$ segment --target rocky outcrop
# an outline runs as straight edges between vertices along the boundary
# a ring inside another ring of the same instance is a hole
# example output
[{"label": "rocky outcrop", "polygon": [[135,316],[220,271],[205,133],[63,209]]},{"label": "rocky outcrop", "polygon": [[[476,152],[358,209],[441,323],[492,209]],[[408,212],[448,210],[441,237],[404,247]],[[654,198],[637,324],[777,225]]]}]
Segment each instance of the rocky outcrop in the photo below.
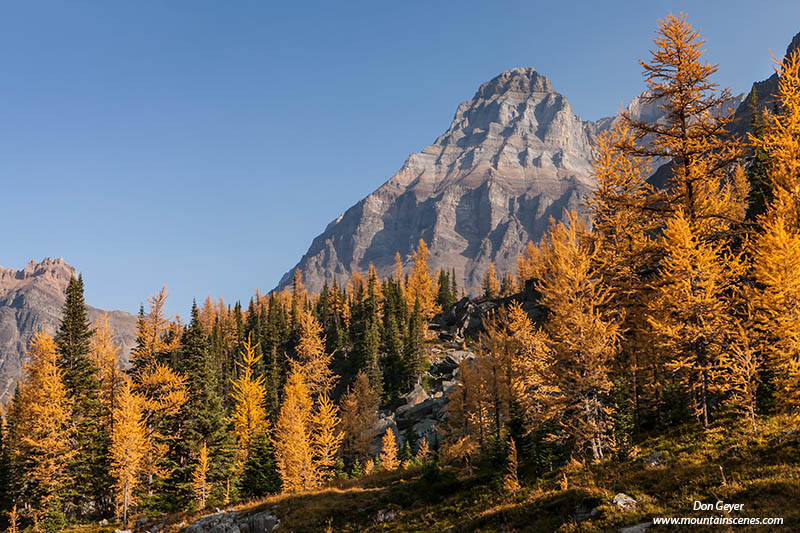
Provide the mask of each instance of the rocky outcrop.
[{"label": "rocky outcrop", "polygon": [[464,361],[474,358],[473,352],[463,349],[459,345],[452,343],[441,343],[429,347],[429,355],[432,364],[423,381],[428,385],[427,390],[419,383],[413,389],[402,396],[388,409],[379,413],[379,417],[371,432],[372,443],[370,449],[371,453],[376,456],[380,453],[382,445],[381,439],[387,430],[394,431],[397,445],[401,448],[410,435],[417,444],[424,437],[432,447],[441,441],[440,428],[445,427],[447,396],[458,383],[459,375],[459,365]]},{"label": "rocky outcrop", "polygon": [[[319,290],[325,282],[346,278],[354,271],[365,271],[372,262],[383,276],[390,273],[396,251],[407,261],[421,237],[429,244],[431,267],[455,268],[459,284],[474,295],[489,261],[494,261],[500,271],[515,267],[516,256],[529,240],[538,241],[548,227],[550,217],[560,218],[565,209],[577,209],[592,188],[590,131],[573,112],[566,98],[555,90],[548,79],[531,68],[518,68],[503,73],[480,87],[473,99],[460,105],[448,130],[426,149],[410,156],[395,176],[334,221],[314,241],[298,265],[310,290]],[[281,287],[291,283],[291,271],[279,282]]]},{"label": "rocky outcrop", "polygon": [[[46,258],[40,262],[31,261],[21,270],[0,267],[0,403],[4,403],[13,392],[17,381],[21,375],[27,358],[26,354],[30,340],[35,333],[43,330],[51,334],[55,332],[61,319],[61,314],[68,282],[77,272],[62,259]],[[109,312],[110,323],[116,334],[114,340],[121,345],[121,364],[126,365],[129,351],[135,345],[136,331],[136,316],[120,311]],[[99,317],[104,311],[88,307],[88,317],[92,321]]]},{"label": "rocky outcrop", "polygon": [[269,511],[244,512],[228,511],[221,511],[199,518],[185,529],[185,533],[266,533],[278,529],[281,521]]}]

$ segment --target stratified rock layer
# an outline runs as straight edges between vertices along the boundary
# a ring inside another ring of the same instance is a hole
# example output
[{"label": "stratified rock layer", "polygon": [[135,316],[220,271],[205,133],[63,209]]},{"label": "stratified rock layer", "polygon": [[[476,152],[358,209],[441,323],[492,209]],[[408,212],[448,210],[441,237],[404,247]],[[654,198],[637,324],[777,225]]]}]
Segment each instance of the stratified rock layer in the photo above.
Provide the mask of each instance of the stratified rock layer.
[{"label": "stratified rock layer", "polygon": [[[399,252],[407,263],[420,237],[429,244],[431,267],[455,268],[460,286],[475,294],[489,262],[494,261],[500,272],[515,267],[517,253],[523,250],[528,240],[538,241],[548,227],[550,216],[560,220],[566,209],[578,209],[594,184],[590,176],[592,155],[590,137],[598,128],[593,124],[582,122],[573,112],[565,97],[554,90],[548,79],[529,67],[507,71],[481,86],[473,99],[460,105],[448,130],[426,149],[410,156],[395,177],[333,221],[315,241],[296,267],[300,269],[310,290],[319,290],[326,281],[349,278],[353,271],[365,271],[372,262],[383,276],[391,272],[395,252]],[[280,287],[291,282],[291,271],[281,280]]]}]

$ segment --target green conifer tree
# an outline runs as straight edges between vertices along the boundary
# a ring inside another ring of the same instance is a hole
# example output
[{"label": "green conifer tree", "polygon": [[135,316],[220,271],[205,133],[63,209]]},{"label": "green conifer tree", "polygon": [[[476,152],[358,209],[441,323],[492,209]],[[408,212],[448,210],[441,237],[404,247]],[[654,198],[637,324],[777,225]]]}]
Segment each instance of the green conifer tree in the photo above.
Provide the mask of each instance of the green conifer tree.
[{"label": "green conifer tree", "polygon": [[265,431],[255,436],[248,455],[240,481],[240,495],[249,498],[261,498],[280,491],[281,485],[281,480],[276,468],[274,454],[271,442]]},{"label": "green conifer tree", "polygon": [[409,319],[405,344],[405,388],[413,386],[427,369],[427,360],[424,347],[424,325],[419,301],[415,300],[413,312]]},{"label": "green conifer tree", "polygon": [[188,391],[187,400],[183,405],[178,416],[182,429],[182,440],[175,442],[176,468],[173,473],[174,489],[180,498],[183,506],[189,505],[192,498],[192,472],[194,468],[193,454],[197,453],[204,442],[207,446],[210,462],[209,471],[207,475],[209,483],[213,486],[225,481],[233,460],[229,452],[232,448],[232,442],[227,429],[227,422],[211,356],[210,343],[200,323],[197,305],[193,302],[189,326],[184,331],[178,353],[176,370],[185,377]]},{"label": "green conifer tree", "polygon": [[62,378],[73,407],[71,418],[75,428],[76,452],[68,466],[70,482],[64,511],[70,516],[87,516],[84,510],[92,509],[88,516],[98,516],[109,512],[111,503],[110,490],[112,483],[108,450],[110,445],[110,436],[102,423],[102,406],[99,400],[99,384],[96,365],[89,356],[90,343],[93,333],[87,315],[82,276],[70,278],[67,288],[62,318],[55,339],[58,350],[57,363],[62,373]]}]

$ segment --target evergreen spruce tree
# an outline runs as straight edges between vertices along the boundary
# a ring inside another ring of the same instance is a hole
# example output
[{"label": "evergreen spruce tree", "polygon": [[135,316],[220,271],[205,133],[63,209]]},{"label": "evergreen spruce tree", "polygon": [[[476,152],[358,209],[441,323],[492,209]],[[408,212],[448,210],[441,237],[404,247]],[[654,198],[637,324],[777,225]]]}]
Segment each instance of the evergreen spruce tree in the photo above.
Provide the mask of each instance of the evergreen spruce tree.
[{"label": "evergreen spruce tree", "polygon": [[424,343],[424,324],[419,300],[415,300],[414,308],[409,320],[405,345],[405,388],[413,386],[419,379],[425,371],[427,366],[427,358],[425,354]]},{"label": "evergreen spruce tree", "polygon": [[384,393],[383,374],[380,363],[380,349],[381,345],[380,330],[376,317],[368,317],[367,322],[362,340],[361,350],[363,360],[361,368],[366,374],[370,382],[370,385],[378,398],[382,398]]},{"label": "evergreen spruce tree", "polygon": [[437,302],[441,309],[444,311],[448,310],[455,302],[452,290],[449,273],[445,270],[441,270],[438,279],[438,285]]},{"label": "evergreen spruce tree", "polygon": [[80,509],[93,509],[92,515],[104,514],[110,510],[110,488],[112,483],[108,455],[110,436],[102,421],[102,408],[99,398],[99,382],[97,378],[98,369],[89,355],[93,331],[89,323],[83,294],[84,288],[82,277],[71,278],[67,288],[62,320],[55,338],[58,349],[57,363],[62,375],[62,379],[73,409],[71,416],[75,430],[75,447],[76,453],[68,466],[70,482],[65,510],[71,515],[77,515]]},{"label": "evergreen spruce tree", "polygon": [[451,299],[453,303],[457,302],[459,299],[459,293],[457,284],[455,268],[453,268],[451,272],[450,278],[451,286]]},{"label": "evergreen spruce tree", "polygon": [[187,506],[192,496],[192,472],[195,468],[191,457],[197,453],[205,442],[210,460],[207,477],[210,485],[224,481],[231,462],[229,451],[232,447],[227,428],[226,418],[210,355],[210,343],[200,323],[197,305],[193,302],[189,326],[184,330],[178,355],[176,370],[185,377],[187,386],[187,400],[183,405],[178,417],[183,427],[183,438],[173,446],[177,466],[173,473],[174,489],[180,497],[180,504]]},{"label": "evergreen spruce tree", "polygon": [[240,494],[247,498],[261,498],[280,491],[281,487],[281,481],[277,471],[274,454],[271,442],[265,431],[253,438],[240,480]]}]

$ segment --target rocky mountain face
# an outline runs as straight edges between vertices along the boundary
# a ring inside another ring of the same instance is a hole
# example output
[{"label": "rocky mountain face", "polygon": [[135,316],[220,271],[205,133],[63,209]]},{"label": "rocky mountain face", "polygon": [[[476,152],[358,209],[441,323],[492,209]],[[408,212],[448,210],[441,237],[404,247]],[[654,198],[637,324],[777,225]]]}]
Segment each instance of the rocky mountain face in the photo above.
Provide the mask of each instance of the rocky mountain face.
[{"label": "rocky mountain face", "polygon": [[[764,108],[773,109],[774,103],[773,95],[777,94],[778,88],[778,74],[774,73],[765,80],[754,82],[750,92],[743,99],[734,116],[735,121],[730,129],[733,133],[745,138],[750,128],[753,115],[753,108],[751,100],[754,91],[756,98],[756,108],[760,110]],[[800,32],[792,40],[788,46],[785,55],[787,56],[800,46]]]},{"label": "rocky mountain face", "polygon": [[[0,267],[0,404],[4,403],[13,393],[17,381],[22,375],[30,340],[36,332],[43,331],[54,334],[60,322],[66,287],[71,277],[78,273],[62,259],[45,259],[39,263],[32,261],[20,270]],[[109,313],[111,327],[116,331],[115,341],[121,345],[121,364],[127,365],[128,355],[136,340],[136,316],[120,311],[113,311]],[[88,317],[92,322],[104,312],[89,306]]]},{"label": "rocky mountain face", "polygon": [[[427,148],[409,157],[401,169],[388,182],[333,221],[314,241],[298,265],[310,290],[319,290],[325,282],[348,278],[353,271],[365,271],[372,262],[382,276],[390,273],[396,251],[408,262],[420,237],[429,244],[431,267],[455,268],[460,286],[475,294],[490,260],[495,262],[499,272],[515,267],[517,253],[523,250],[528,240],[538,241],[548,227],[550,216],[559,219],[566,209],[577,209],[592,187],[591,171],[592,151],[590,139],[599,128],[593,123],[582,122],[573,112],[566,98],[554,90],[549,80],[530,67],[508,70],[480,87],[473,99],[460,105],[448,130]],[[294,268],[282,278],[280,286],[289,285]]]},{"label": "rocky mountain face", "polygon": [[[290,285],[294,270],[301,270],[306,284],[312,291],[319,291],[325,282],[348,279],[354,271],[366,271],[372,262],[382,276],[391,274],[396,251],[407,264],[420,237],[429,244],[431,268],[455,268],[458,284],[474,295],[479,293],[482,278],[491,260],[499,272],[515,270],[517,257],[529,240],[538,242],[550,224],[550,217],[560,221],[568,209],[579,209],[595,185],[591,175],[593,155],[592,140],[619,120],[619,115],[585,123],[574,114],[566,98],[554,89],[548,79],[531,68],[518,68],[504,72],[481,86],[472,99],[459,105],[449,129],[430,146],[409,157],[399,171],[381,187],[331,222],[322,234],[315,238],[301,261],[281,278],[278,288]],[[628,114],[640,120],[657,122],[663,116],[658,104],[638,97],[627,107]],[[741,108],[742,94],[728,104],[733,108]],[[655,162],[655,168],[666,162]]]}]

